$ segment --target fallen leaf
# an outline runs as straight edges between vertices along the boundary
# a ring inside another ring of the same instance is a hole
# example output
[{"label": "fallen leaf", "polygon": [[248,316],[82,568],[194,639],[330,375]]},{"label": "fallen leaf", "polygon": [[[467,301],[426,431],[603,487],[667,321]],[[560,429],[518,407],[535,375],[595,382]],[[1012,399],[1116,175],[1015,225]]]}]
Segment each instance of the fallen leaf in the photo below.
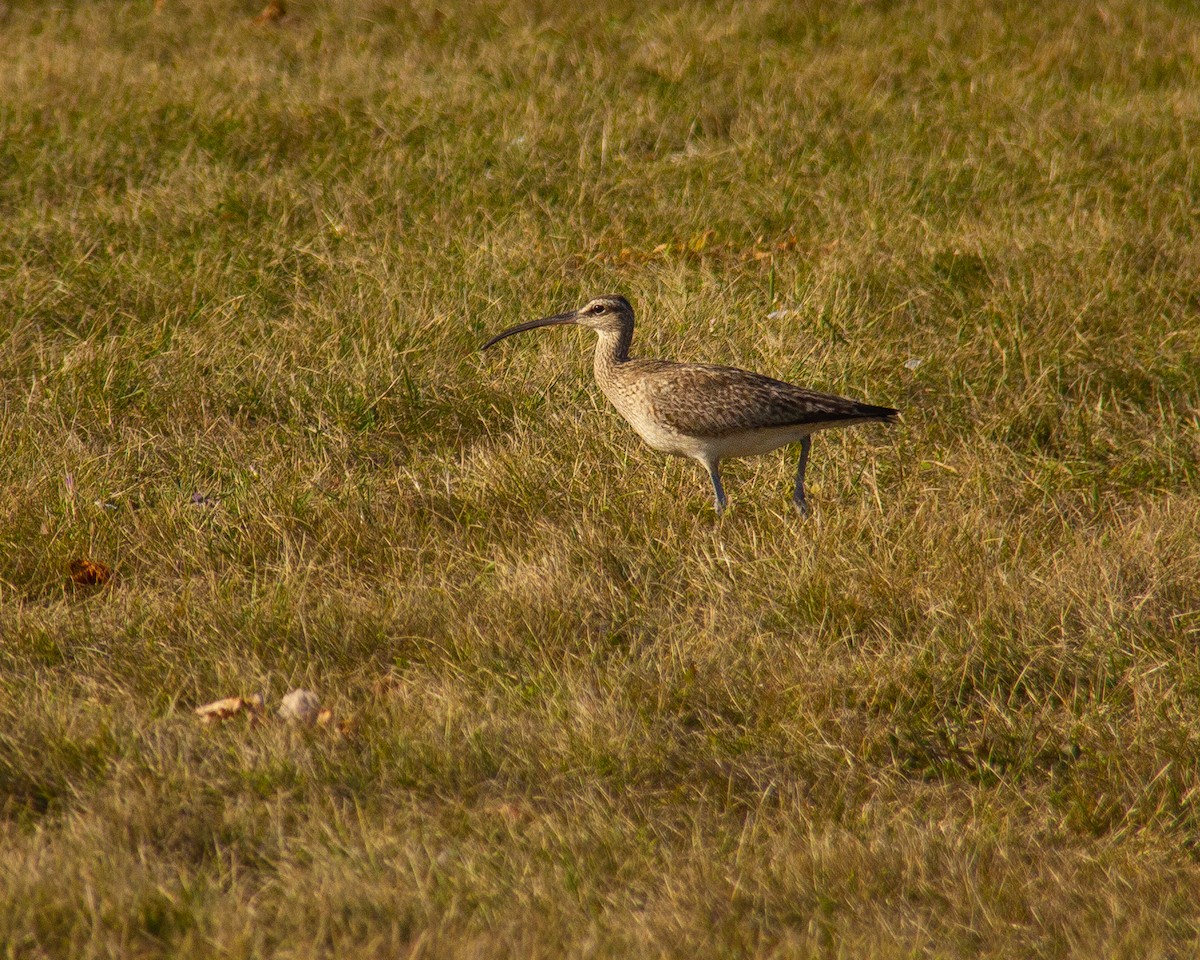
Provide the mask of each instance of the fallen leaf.
[{"label": "fallen leaf", "polygon": [[339,735],[345,737],[352,737],[358,730],[358,720],[354,715],[338,718],[330,708],[323,708],[317,715],[316,724],[321,727],[335,732]]},{"label": "fallen leaf", "polygon": [[271,0],[253,22],[257,24],[262,25],[280,22],[286,15],[286,10],[281,0]]},{"label": "fallen leaf", "polygon": [[392,672],[388,672],[377,678],[372,685],[372,692],[377,697],[388,696],[394,691],[402,688],[402,680],[400,676]]},{"label": "fallen leaf", "polygon": [[78,558],[70,562],[69,570],[72,583],[83,586],[103,586],[112,580],[112,574],[110,568],[103,563],[85,558]]},{"label": "fallen leaf", "polygon": [[379,675],[373,682],[371,688],[372,692],[376,697],[407,696],[411,695],[413,682],[411,676],[405,674],[401,668],[390,668],[385,672]]},{"label": "fallen leaf", "polygon": [[714,229],[708,229],[692,236],[688,243],[688,247],[695,253],[700,253],[705,249],[709,242],[715,235]]},{"label": "fallen leaf", "polygon": [[238,697],[229,697],[195,708],[195,712],[204,724],[213,724],[238,715],[244,713],[248,714],[251,720],[255,721],[261,718],[263,703],[261,696],[255,695],[248,698]]},{"label": "fallen leaf", "polygon": [[529,808],[521,804],[509,801],[500,801],[488,804],[485,808],[487,813],[513,823],[519,823],[533,819],[533,813]]}]

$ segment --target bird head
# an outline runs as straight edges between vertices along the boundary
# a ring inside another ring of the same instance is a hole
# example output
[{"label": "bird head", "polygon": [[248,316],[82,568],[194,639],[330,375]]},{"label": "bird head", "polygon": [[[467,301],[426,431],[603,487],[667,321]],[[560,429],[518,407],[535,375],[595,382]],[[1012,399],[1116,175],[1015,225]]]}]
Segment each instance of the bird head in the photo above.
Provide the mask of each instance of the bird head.
[{"label": "bird head", "polygon": [[619,295],[604,295],[591,299],[579,309],[546,317],[520,324],[505,330],[490,339],[481,349],[485,350],[504,338],[525,331],[547,326],[572,324],[588,327],[599,332],[619,333],[632,326],[634,317],[632,307],[624,297]]}]

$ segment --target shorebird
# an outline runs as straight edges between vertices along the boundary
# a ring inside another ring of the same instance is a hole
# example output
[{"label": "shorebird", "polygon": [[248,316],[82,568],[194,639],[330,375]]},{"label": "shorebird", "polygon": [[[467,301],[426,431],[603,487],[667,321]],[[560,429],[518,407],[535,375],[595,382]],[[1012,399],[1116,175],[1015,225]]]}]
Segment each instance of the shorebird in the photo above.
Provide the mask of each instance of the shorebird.
[{"label": "shorebird", "polygon": [[629,357],[635,324],[633,308],[622,295],[605,295],[590,300],[581,308],[512,326],[486,341],[483,351],[511,335],[542,327],[573,324],[587,327],[599,334],[594,357],[594,376],[603,394],[648,445],[657,450],[698,460],[706,468],[712,483],[716,510],[720,514],[728,504],[719,469],[721,459],[758,455],[798,441],[800,449],[792,501],[802,515],[809,515],[804,483],[813,432],[872,421],[894,423],[900,411],[814,391],[748,371],[730,367]]}]

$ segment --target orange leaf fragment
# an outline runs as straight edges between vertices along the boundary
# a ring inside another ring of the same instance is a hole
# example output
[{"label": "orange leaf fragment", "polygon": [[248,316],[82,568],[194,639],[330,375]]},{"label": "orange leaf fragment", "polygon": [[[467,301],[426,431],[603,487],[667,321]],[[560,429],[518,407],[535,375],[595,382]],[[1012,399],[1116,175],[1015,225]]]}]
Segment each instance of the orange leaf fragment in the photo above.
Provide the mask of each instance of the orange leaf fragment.
[{"label": "orange leaf fragment", "polygon": [[325,708],[319,712],[316,722],[321,728],[332,730],[344,737],[351,737],[358,731],[358,721],[356,717],[352,716],[337,718],[331,709]]},{"label": "orange leaf fragment", "polygon": [[286,10],[281,0],[271,0],[258,16],[255,18],[254,23],[261,25],[273,23],[277,23],[284,18],[286,14]]},{"label": "orange leaf fragment", "polygon": [[75,584],[83,586],[101,586],[109,582],[113,578],[110,568],[103,563],[86,558],[77,558],[70,563],[69,570],[71,579]]}]

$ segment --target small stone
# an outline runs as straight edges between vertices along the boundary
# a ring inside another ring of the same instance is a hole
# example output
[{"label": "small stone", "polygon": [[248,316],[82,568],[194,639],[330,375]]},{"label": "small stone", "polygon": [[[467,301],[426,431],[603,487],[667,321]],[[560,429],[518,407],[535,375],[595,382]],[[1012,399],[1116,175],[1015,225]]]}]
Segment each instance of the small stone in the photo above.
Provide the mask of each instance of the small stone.
[{"label": "small stone", "polygon": [[903,365],[906,370],[914,371],[922,365],[924,361],[919,358],[913,357],[905,361]]},{"label": "small stone", "polygon": [[313,692],[303,689],[296,689],[291,691],[283,697],[278,713],[285,720],[296,721],[306,726],[311,726],[316,723],[321,712],[321,705],[319,699]]}]

